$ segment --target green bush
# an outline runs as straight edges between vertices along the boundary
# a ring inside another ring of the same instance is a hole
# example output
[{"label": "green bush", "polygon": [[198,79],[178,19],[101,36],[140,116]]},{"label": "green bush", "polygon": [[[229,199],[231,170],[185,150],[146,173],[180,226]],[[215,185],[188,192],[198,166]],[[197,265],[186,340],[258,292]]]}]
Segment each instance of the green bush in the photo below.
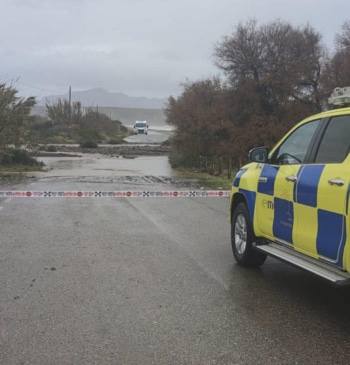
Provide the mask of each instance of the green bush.
[{"label": "green bush", "polygon": [[89,140],[89,141],[82,142],[80,145],[80,147],[85,148],[98,148],[98,144],[94,141]]},{"label": "green bush", "polygon": [[47,143],[62,144],[68,143],[72,143],[72,140],[71,140],[67,137],[64,135],[58,135],[51,137],[47,138],[45,142]]},{"label": "green bush", "polygon": [[121,125],[120,128],[120,132],[124,133],[128,133],[129,131],[127,127],[123,125]]},{"label": "green bush", "polygon": [[166,146],[167,147],[171,145],[171,142],[169,137],[168,139],[161,143],[162,146]]},{"label": "green bush", "polygon": [[94,141],[96,142],[99,138],[98,134],[96,130],[90,129],[87,127],[85,126],[76,131],[78,137],[82,143],[86,141]]},{"label": "green bush", "polygon": [[169,162],[172,168],[187,167],[199,167],[199,162],[197,157],[191,156],[186,155],[180,152],[176,151],[177,152],[171,152],[169,155]]},{"label": "green bush", "polygon": [[123,138],[121,137],[117,137],[119,138],[113,138],[108,141],[108,145],[109,144],[115,145],[123,143]]},{"label": "green bush", "polygon": [[47,147],[47,151],[50,152],[57,152],[57,147],[52,145],[50,145]]},{"label": "green bush", "polygon": [[15,165],[39,166],[43,166],[43,162],[38,162],[35,158],[31,156],[29,152],[23,149],[8,148],[0,152],[0,165],[4,166]]}]

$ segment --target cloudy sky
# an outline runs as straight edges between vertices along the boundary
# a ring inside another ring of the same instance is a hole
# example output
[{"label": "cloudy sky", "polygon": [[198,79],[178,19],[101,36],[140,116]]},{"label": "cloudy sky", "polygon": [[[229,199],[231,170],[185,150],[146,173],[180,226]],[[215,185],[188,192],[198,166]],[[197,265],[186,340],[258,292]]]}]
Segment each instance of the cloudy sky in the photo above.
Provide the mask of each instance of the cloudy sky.
[{"label": "cloudy sky", "polygon": [[335,34],[340,31],[342,23],[350,19],[350,0],[344,0],[1,0],[0,37],[0,82],[13,83],[21,96],[36,96],[40,98],[49,95],[67,93],[70,85],[73,91],[100,87],[112,92],[122,92],[132,96],[161,97],[178,96],[181,92],[181,83],[210,77],[220,74],[212,57],[214,44],[224,36],[230,34],[238,23],[255,17],[260,25],[280,18],[297,26],[309,24],[322,34],[325,43],[332,48]]}]

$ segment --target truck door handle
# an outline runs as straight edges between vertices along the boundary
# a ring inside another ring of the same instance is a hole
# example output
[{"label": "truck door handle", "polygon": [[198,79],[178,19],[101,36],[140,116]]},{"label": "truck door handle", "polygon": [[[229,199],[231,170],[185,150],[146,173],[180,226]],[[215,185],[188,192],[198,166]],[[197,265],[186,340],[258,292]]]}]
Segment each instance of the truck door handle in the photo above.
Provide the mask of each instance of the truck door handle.
[{"label": "truck door handle", "polygon": [[295,176],[287,176],[286,179],[288,181],[293,182],[293,183],[297,181],[297,177]]},{"label": "truck door handle", "polygon": [[328,183],[331,185],[343,186],[344,185],[344,181],[340,179],[330,179],[332,180],[328,180]]}]

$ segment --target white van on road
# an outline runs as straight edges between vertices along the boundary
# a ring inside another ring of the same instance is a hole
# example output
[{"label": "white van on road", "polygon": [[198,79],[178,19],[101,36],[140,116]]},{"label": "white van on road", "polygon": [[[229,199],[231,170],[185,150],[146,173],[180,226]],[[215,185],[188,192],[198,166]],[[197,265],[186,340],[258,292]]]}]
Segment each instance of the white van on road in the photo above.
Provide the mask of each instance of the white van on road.
[{"label": "white van on road", "polygon": [[148,123],[145,121],[136,121],[134,125],[134,133],[137,134],[143,134],[147,135],[148,133]]}]

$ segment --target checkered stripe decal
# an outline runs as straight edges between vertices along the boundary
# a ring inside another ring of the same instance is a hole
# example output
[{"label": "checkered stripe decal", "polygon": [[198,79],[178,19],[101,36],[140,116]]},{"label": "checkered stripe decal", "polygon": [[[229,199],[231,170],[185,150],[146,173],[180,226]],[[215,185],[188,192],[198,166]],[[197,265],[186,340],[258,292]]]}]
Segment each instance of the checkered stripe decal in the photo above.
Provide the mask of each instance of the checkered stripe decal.
[{"label": "checkered stripe decal", "polygon": [[[331,189],[328,180],[337,176],[340,172],[339,167],[320,164],[315,165],[289,166],[276,166],[264,165],[259,176],[259,180],[255,188],[253,183],[247,190],[249,181],[255,180],[256,176],[251,180],[244,178],[246,171],[242,171],[233,184],[233,191],[237,191],[245,196],[252,220],[259,214],[257,227],[264,230],[269,236],[281,241],[300,247],[326,261],[338,267],[343,267],[343,254],[347,240],[347,227],[346,222],[349,209],[350,193],[350,186],[347,182],[343,187],[335,186]],[[297,176],[296,182],[286,181],[288,176]]]}]

